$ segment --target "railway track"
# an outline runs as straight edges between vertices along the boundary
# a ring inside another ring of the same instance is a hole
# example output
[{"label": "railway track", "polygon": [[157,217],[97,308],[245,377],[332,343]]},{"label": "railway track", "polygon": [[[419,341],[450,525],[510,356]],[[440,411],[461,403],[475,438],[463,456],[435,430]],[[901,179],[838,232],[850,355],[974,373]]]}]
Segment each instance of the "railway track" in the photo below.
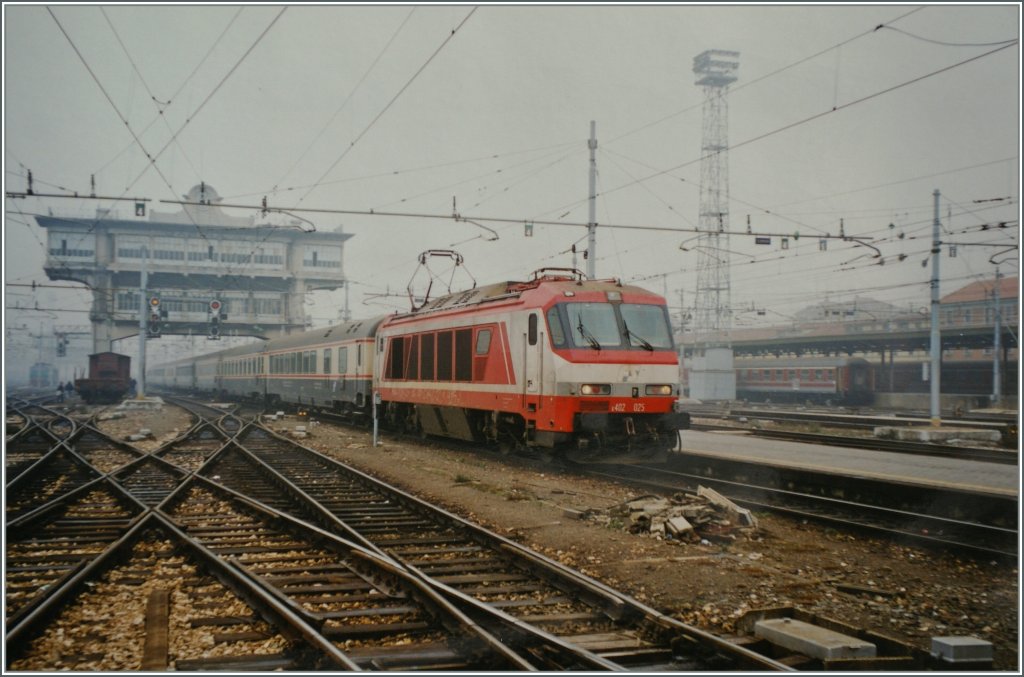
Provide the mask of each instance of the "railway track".
[{"label": "railway track", "polygon": [[[212,643],[219,656],[202,658],[172,649],[164,659],[145,658],[152,669],[293,670],[341,669],[502,671],[521,670],[779,670],[798,663],[791,654],[718,637],[671,619],[573,570],[278,435],[233,411],[195,408],[196,423],[178,438],[149,454],[111,439],[82,421],[62,438],[29,418],[11,440],[32,432],[41,455],[8,484],[7,609],[9,636],[20,641],[12,661],[42,660],[43,669],[114,669],[96,630],[74,637],[68,649],[55,653],[51,643],[64,615],[115,607],[94,594],[106,584],[128,579],[128,587],[110,587],[119,598],[148,596],[148,580],[167,581],[169,599],[191,600],[195,589],[219,586],[216,598],[233,600],[204,620],[193,611],[169,621],[175,641]],[[988,523],[957,514],[933,515],[860,501],[864,495],[880,492],[845,478],[843,486],[807,491],[782,490],[753,481],[727,481],[716,467],[716,482],[699,474],[630,465],[615,477],[672,492],[701,484],[714,486],[739,504],[932,545],[1000,556],[1016,556],[1017,526],[1002,504],[985,507],[978,497],[918,497],[914,500],[955,506],[961,512],[988,513]],[[198,573],[175,577],[178,566]]]},{"label": "railway track", "polygon": [[74,575],[125,533],[134,518],[146,509],[109,480],[101,478],[59,497],[32,511],[28,512],[6,524],[5,561],[5,589],[6,621],[8,629],[17,627],[28,613],[48,597],[52,591]]},{"label": "railway track", "polygon": [[[8,632],[8,668],[40,670],[97,669],[342,669],[507,671],[512,670],[608,670],[617,667],[593,653],[466,596],[457,607],[433,580],[363,540],[367,548],[269,508],[261,500],[354,537],[358,535],[207,421],[200,421],[187,433],[151,455],[136,453],[86,427],[23,475],[16,515],[8,511],[6,589]],[[229,610],[208,618],[195,616],[197,591]],[[129,630],[115,631],[120,615],[139,619]],[[199,476],[180,464],[185,457],[192,464],[203,458]],[[247,493],[234,492],[214,480],[225,480]],[[779,667],[757,656],[750,665]],[[235,598],[222,589],[231,576]],[[296,636],[308,646],[296,653]],[[138,634],[144,617],[145,637]],[[265,601],[254,606],[254,595]]]},{"label": "railway track", "polygon": [[229,440],[227,434],[213,423],[202,420],[177,439],[173,440],[154,452],[155,456],[159,457],[189,472],[195,472]]},{"label": "railway track", "polygon": [[[741,506],[756,510],[770,511],[825,523],[845,529],[871,532],[902,541],[972,553],[988,557],[1017,558],[1018,538],[1016,499],[1004,496],[971,494],[941,489],[930,490],[898,484],[845,478],[846,487],[836,485],[836,476],[830,475],[813,489],[809,480],[791,481],[778,468],[753,470],[746,464],[736,464],[744,469],[731,468],[727,461],[720,461],[713,469],[696,472],[652,466],[608,466],[598,470],[576,466],[577,472],[631,483],[671,495],[678,492],[694,493],[700,485],[711,487]],[[899,502],[912,500],[916,510],[901,506]]]},{"label": "railway track", "polygon": [[4,451],[5,471],[8,482],[16,478],[61,443],[60,440],[44,428],[30,422],[15,434],[5,440]]},{"label": "railway track", "polygon": [[212,482],[194,476],[174,493],[163,509],[189,536],[292,607],[296,613],[361,667],[483,671],[528,669],[534,667],[456,611],[428,587],[391,562],[300,521],[269,510]]},{"label": "railway track", "polygon": [[346,529],[460,601],[479,622],[492,624],[495,610],[504,620],[494,634],[527,624],[562,643],[579,648],[605,669],[702,669],[743,666],[752,669],[780,669],[779,664],[667,617],[588,578],[542,556],[335,461],[285,439],[260,426],[250,425],[235,440],[341,521]]},{"label": "railway track", "polygon": [[[860,436],[822,435],[815,432],[771,430],[760,427],[743,428],[753,434],[813,443],[855,447],[912,454],[944,456],[1007,463],[1016,463],[1017,432],[1017,417],[1002,415],[985,415],[979,414],[943,420],[945,424],[953,427],[1000,432],[1003,450],[982,447],[972,448],[934,443],[888,440]],[[931,425],[931,419],[924,417],[887,413],[872,414],[786,409],[746,409],[731,407],[695,407],[689,412],[695,417],[704,418],[703,422],[692,424],[693,429],[734,429],[734,425],[719,425],[708,421],[715,420],[745,423],[754,420],[865,431],[870,431],[877,427],[912,427],[923,428]]]},{"label": "railway track", "polygon": [[53,670],[235,671],[354,669],[353,663],[287,608],[245,580],[224,563],[192,542],[164,517],[150,511],[128,534],[87,566],[78,575],[7,634],[7,666],[14,670]]},{"label": "railway track", "polygon": [[1016,450],[978,447],[949,446],[940,444],[885,439],[870,437],[847,436],[750,427],[741,429],[734,426],[701,423],[691,424],[691,429],[705,431],[731,431],[742,432],[760,437],[827,446],[854,448],[912,455],[932,456],[1011,465],[1018,465],[1019,455]]}]

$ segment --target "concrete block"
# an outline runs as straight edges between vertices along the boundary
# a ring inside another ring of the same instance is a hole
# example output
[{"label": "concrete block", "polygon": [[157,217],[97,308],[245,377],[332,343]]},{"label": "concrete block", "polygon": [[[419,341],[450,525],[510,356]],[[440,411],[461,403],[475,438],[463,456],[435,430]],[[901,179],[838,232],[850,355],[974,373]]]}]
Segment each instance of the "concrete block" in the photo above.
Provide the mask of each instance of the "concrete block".
[{"label": "concrete block", "polygon": [[693,526],[682,516],[678,516],[668,520],[666,524],[666,528],[669,534],[677,535],[693,531]]},{"label": "concrete block", "polygon": [[297,433],[305,433],[307,430],[306,426],[295,426],[293,430]]},{"label": "concrete block", "polygon": [[572,508],[564,507],[562,509],[562,513],[564,517],[580,520],[584,519],[586,515],[586,511],[577,510]]},{"label": "concrete block", "polygon": [[932,655],[948,663],[988,661],[993,661],[993,646],[990,642],[973,637],[961,636],[947,636],[945,637],[932,637],[931,648]]},{"label": "concrete block", "polygon": [[756,527],[757,525],[756,520],[751,512],[747,509],[739,507],[734,503],[714,490],[703,486],[698,486],[698,495],[704,497],[712,503],[724,509],[738,518],[742,525]]},{"label": "concrete block", "polygon": [[876,656],[877,650],[875,645],[869,642],[804,622],[788,618],[779,618],[757,621],[754,628],[755,635],[781,647],[823,660],[829,659],[872,658]]}]

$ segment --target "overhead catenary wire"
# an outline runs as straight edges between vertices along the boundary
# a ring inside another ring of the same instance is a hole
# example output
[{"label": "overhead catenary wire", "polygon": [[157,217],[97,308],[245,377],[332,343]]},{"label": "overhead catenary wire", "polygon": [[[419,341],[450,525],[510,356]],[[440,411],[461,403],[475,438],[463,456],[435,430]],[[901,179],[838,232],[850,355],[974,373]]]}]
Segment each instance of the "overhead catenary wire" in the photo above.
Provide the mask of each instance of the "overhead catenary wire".
[{"label": "overhead catenary wire", "polygon": [[279,184],[286,180],[318,141],[322,137],[353,98],[378,63],[394,42],[413,15],[417,8],[413,6],[397,28],[358,81],[345,97],[341,104],[334,112],[292,164],[281,178],[275,183],[274,187],[270,192],[275,193]]},{"label": "overhead catenary wire", "polygon": [[[245,8],[243,6],[238,9],[221,32],[213,41],[207,51],[190,73],[170,96],[164,108],[145,125],[140,132],[140,136],[145,134],[166,112],[174,103],[183,89],[196,74],[225,36]],[[134,146],[134,141],[125,146],[110,159],[92,173],[100,174],[115,161]]]},{"label": "overhead catenary wire", "polygon": [[302,197],[300,197],[296,205],[300,204],[335,168],[359,142],[376,124],[429,65],[461,29],[476,11],[479,7],[473,7],[469,12],[419,68],[363,130],[353,139],[341,154]]},{"label": "overhead catenary wire", "polygon": [[894,31],[912,38],[933,44],[952,47],[989,47],[1001,45],[1005,45],[1017,42],[1017,38],[1006,39],[992,42],[976,43],[967,43],[943,41],[922,36],[885,24],[880,24],[872,32],[884,29]]},{"label": "overhead catenary wire", "polygon": [[[974,56],[902,82],[820,112],[733,144],[723,150],[730,152],[830,115],[877,98],[986,57],[991,56],[1018,43],[1015,41],[1010,44],[1003,45],[979,55]],[[637,184],[701,162],[704,156],[697,158],[607,190],[605,194],[619,191]],[[572,208],[586,201],[583,198],[544,212],[545,215],[559,212],[567,208]]]},{"label": "overhead catenary wire", "polygon": [[139,175],[128,184],[126,191],[136,184],[151,166],[155,168],[157,160],[204,108],[260,43],[267,34],[277,23],[289,6],[284,6],[276,15],[245,52],[196,108],[192,113],[188,115],[183,123],[162,148],[152,158],[146,153],[150,161]]},{"label": "overhead catenary wire", "polygon": [[[133,137],[136,143],[149,161],[146,166],[136,179],[129,183],[121,197],[145,174],[149,167],[153,167],[171,193],[175,192],[169,181],[156,163],[159,157],[204,107],[252,52],[283,14],[287,10],[287,6],[282,8],[247,50],[179,128],[155,156],[150,154],[110,96],[69,35],[50,8],[46,8],[90,74]],[[199,236],[204,240],[210,241],[206,234],[186,209],[184,212],[191,222]],[[229,263],[225,277],[237,281],[238,273],[234,272],[234,266]],[[86,235],[92,232],[99,219],[93,222]]]},{"label": "overhead catenary wire", "polygon": [[[752,86],[812,60],[874,33],[878,28],[872,28],[861,32],[849,38],[817,52],[781,67],[754,79],[742,82],[729,88],[731,92],[736,92]],[[604,143],[612,144],[622,139],[660,124],[685,113],[700,109],[703,104],[699,103],[658,119],[613,137]],[[893,19],[890,23],[901,20],[925,8],[917,7]]]}]

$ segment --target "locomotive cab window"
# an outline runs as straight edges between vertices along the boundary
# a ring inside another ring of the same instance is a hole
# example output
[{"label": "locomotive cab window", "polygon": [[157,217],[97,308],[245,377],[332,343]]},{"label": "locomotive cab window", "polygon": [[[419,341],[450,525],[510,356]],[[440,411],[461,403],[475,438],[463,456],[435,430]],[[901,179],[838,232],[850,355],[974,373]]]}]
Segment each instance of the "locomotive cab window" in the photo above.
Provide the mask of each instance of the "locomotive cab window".
[{"label": "locomotive cab window", "polygon": [[528,320],[528,343],[532,346],[537,344],[538,338],[538,316],[534,313],[530,313]]},{"label": "locomotive cab window", "polygon": [[475,351],[477,355],[486,355],[489,351],[491,339],[491,329],[481,329],[477,334],[476,346]]},{"label": "locomotive cab window", "polygon": [[546,317],[548,324],[550,337],[554,347],[567,347],[567,342],[566,333],[559,310],[557,306],[554,306],[547,311]]},{"label": "locomotive cab window", "polygon": [[624,303],[619,308],[630,345],[635,345],[639,343],[641,347],[648,345],[655,349],[673,349],[673,343],[665,308],[657,305]]},{"label": "locomotive cab window", "polygon": [[614,305],[607,303],[576,302],[564,304],[567,312],[573,342],[576,347],[591,348],[619,347],[623,343]]}]

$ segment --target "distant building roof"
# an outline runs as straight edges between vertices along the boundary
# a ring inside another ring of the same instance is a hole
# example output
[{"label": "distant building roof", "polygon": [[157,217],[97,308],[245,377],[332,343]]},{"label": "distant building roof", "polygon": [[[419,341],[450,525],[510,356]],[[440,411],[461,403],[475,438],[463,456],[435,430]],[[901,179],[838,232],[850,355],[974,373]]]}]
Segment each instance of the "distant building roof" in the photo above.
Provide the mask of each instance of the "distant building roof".
[{"label": "distant building roof", "polygon": [[[947,304],[984,301],[990,299],[995,283],[995,278],[974,282],[942,298],[940,303]],[[1000,278],[999,294],[1001,299],[1019,298],[1019,278],[1015,276]]]},{"label": "distant building roof", "polygon": [[204,226],[223,226],[252,227],[254,223],[254,216],[242,217],[230,216],[217,204],[223,201],[215,189],[204,182],[191,188],[189,192],[183,196],[186,202],[199,204],[182,204],[182,210],[174,213],[160,212],[150,212],[150,220],[154,222]]}]

